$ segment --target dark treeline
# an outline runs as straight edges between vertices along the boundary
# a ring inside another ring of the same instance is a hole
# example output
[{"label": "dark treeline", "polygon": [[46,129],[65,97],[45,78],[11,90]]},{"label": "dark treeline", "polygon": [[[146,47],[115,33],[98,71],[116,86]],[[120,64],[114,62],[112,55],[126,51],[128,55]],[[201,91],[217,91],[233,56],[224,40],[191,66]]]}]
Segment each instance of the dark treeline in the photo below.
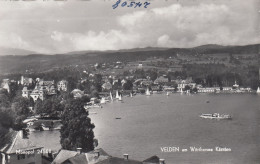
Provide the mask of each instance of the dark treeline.
[{"label": "dark treeline", "polygon": [[245,68],[237,67],[228,67],[223,64],[187,64],[183,66],[184,70],[187,74],[187,76],[189,76],[193,78],[194,82],[198,83],[203,84],[203,86],[211,87],[216,86],[220,87],[227,86],[232,86],[235,82],[235,81],[241,86],[246,87],[250,87],[253,89],[257,89],[257,88],[259,84],[259,74],[258,69],[260,69],[256,66],[249,66]]}]

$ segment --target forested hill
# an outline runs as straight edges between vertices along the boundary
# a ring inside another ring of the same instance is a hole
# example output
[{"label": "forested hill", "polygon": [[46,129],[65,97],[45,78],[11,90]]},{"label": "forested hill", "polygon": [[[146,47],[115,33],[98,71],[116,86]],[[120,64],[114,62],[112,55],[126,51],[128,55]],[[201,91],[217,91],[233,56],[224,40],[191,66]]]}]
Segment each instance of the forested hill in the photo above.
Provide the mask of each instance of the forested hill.
[{"label": "forested hill", "polygon": [[9,73],[22,73],[26,70],[41,71],[45,71],[49,70],[53,68],[62,67],[70,65],[86,65],[92,63],[114,62],[119,61],[123,62],[144,60],[151,57],[163,57],[161,58],[175,57],[179,54],[188,55],[213,54],[217,54],[221,53],[228,54],[241,54],[245,55],[250,54],[259,54],[260,50],[260,44],[253,45],[239,46],[224,46],[216,45],[210,44],[212,45],[205,45],[197,47],[191,48],[154,48],[150,47],[146,48],[140,48],[127,50],[109,51],[87,51],[73,52],[65,54],[48,55],[38,54],[34,54],[23,56],[11,56],[13,55],[0,56],[0,74]]}]

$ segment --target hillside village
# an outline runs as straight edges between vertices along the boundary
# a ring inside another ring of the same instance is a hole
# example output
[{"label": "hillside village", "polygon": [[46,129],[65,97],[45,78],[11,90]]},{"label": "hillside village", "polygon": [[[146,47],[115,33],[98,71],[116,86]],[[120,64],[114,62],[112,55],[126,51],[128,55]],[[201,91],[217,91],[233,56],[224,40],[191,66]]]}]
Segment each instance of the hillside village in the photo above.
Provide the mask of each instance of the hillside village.
[{"label": "hillside village", "polygon": [[[149,56],[148,58],[136,61],[115,60],[107,62],[98,62],[85,65],[68,65],[64,67],[50,67],[49,71],[38,72],[33,69],[29,68],[22,73],[5,74],[1,76],[0,97],[1,98],[0,105],[7,117],[14,121],[7,126],[12,126],[13,130],[8,131],[8,141],[4,140],[0,146],[1,160],[7,163],[51,163],[55,164],[62,163],[83,163],[112,164],[121,163],[163,164],[168,163],[157,156],[153,156],[142,161],[138,161],[130,158],[128,154],[122,154],[122,158],[111,156],[102,149],[96,148],[90,151],[82,151],[80,146],[76,149],[71,150],[61,149],[57,152],[53,152],[47,147],[33,143],[28,136],[29,132],[51,130],[61,130],[63,125],[61,119],[64,119],[65,108],[68,108],[70,102],[76,100],[84,105],[84,114],[88,115],[91,108],[102,108],[103,104],[109,102],[116,100],[120,101],[126,97],[131,97],[138,94],[142,95],[163,94],[167,95],[172,94],[181,94],[194,95],[202,93],[224,94],[250,93],[254,93],[259,86],[259,71],[257,65],[257,60],[254,60],[255,54],[251,54],[246,56],[229,54],[221,55],[212,55],[198,54],[194,56],[178,53],[177,54],[164,57]],[[19,154],[15,150],[25,150],[32,151],[32,154]]]}]

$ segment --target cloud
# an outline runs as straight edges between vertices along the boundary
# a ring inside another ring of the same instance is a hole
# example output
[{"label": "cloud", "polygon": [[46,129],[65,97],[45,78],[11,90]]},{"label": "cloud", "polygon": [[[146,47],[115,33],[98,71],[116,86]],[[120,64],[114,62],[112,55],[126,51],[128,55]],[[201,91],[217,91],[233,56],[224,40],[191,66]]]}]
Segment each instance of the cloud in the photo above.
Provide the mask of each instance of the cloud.
[{"label": "cloud", "polygon": [[[132,13],[125,13],[116,17],[110,18],[106,23],[113,21],[113,25],[105,27],[101,30],[100,26],[104,25],[104,19],[100,19],[101,15],[98,17],[93,17],[94,14],[89,10],[82,10],[86,7],[77,5],[70,8],[69,5],[62,3],[58,5],[54,3],[45,3],[49,6],[39,6],[39,4],[23,5],[20,9],[16,6],[17,10],[22,12],[13,13],[11,18],[5,17],[11,9],[1,10],[3,20],[0,21],[0,25],[2,33],[0,33],[0,46],[8,46],[46,53],[61,53],[70,51],[87,50],[111,50],[150,46],[155,47],[191,47],[206,44],[211,44],[234,45],[260,43],[259,31],[259,12],[253,10],[253,0],[249,2],[240,4],[236,1],[232,0],[227,3],[223,0],[216,3],[200,3],[186,5],[174,4],[165,7],[157,7],[141,10],[130,10]],[[113,16],[117,11],[111,9]],[[38,17],[43,16],[42,22]],[[96,27],[91,30],[90,25]],[[75,10],[77,6],[80,10]],[[35,15],[30,13],[34,11]],[[75,18],[81,18],[75,21]]]},{"label": "cloud", "polygon": [[[252,21],[255,21],[239,10],[232,10],[232,8],[223,4],[202,4],[194,6],[183,6],[179,4],[175,4],[168,7],[156,8],[149,11],[136,12],[131,14],[124,15],[118,19],[120,24],[129,31],[135,31],[140,34],[142,38],[155,41],[149,46],[188,47],[203,44],[207,44],[211,43],[220,44],[248,44],[258,42],[260,41],[259,36],[256,35],[256,31],[252,26]],[[142,43],[139,44],[144,46]]]},{"label": "cloud", "polygon": [[169,36],[165,34],[165,35],[160,36],[157,41],[157,45],[161,47],[166,47],[170,45],[171,45],[170,37]]}]

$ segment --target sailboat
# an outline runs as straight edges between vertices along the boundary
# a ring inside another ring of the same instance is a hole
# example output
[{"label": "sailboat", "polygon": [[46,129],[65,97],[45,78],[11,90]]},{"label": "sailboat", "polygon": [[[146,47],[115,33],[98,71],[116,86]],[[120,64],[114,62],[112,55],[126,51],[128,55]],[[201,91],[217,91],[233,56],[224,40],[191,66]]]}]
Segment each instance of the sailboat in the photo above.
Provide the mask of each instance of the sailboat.
[{"label": "sailboat", "polygon": [[120,98],[119,97],[119,94],[117,89],[116,94],[116,99]]},{"label": "sailboat", "polygon": [[130,93],[130,97],[133,97],[133,95],[131,91]]},{"label": "sailboat", "polygon": [[120,93],[118,100],[121,101],[122,101],[122,97]]},{"label": "sailboat", "polygon": [[111,91],[110,94],[111,101],[113,101],[113,97]]},{"label": "sailboat", "polygon": [[183,93],[182,87],[180,92]]},{"label": "sailboat", "polygon": [[148,87],[147,86],[146,95],[148,96],[152,95],[151,94]]},{"label": "sailboat", "polygon": [[101,104],[105,104],[106,102],[105,98],[103,96],[100,101]]},{"label": "sailboat", "polygon": [[260,88],[258,86],[256,93],[259,93],[260,95]]},{"label": "sailboat", "polygon": [[166,95],[169,96],[169,92],[167,92]]}]

